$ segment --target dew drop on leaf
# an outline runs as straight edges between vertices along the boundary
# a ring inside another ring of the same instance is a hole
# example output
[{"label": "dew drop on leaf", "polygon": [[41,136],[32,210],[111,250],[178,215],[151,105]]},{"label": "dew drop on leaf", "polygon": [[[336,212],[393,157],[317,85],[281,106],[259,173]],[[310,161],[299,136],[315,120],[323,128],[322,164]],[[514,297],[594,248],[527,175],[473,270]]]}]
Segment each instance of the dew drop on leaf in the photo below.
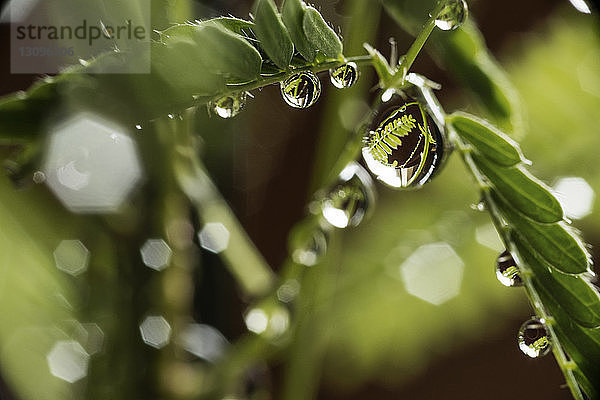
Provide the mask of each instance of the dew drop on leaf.
[{"label": "dew drop on leaf", "polygon": [[299,232],[295,242],[295,247],[292,251],[292,258],[296,263],[311,267],[321,261],[327,250],[328,236],[320,227],[316,227],[314,230]]},{"label": "dew drop on leaf", "polygon": [[303,71],[289,77],[289,78],[280,83],[282,97],[287,104],[295,108],[307,108],[316,103],[321,93],[321,86],[319,78],[313,73],[309,71]]},{"label": "dew drop on leaf", "polygon": [[329,70],[330,79],[333,85],[337,88],[341,89],[348,88],[354,85],[357,81],[359,77],[359,70],[357,65],[353,61],[348,63],[340,66]]},{"label": "dew drop on leaf", "polygon": [[246,103],[247,96],[245,92],[240,92],[225,96],[216,100],[211,103],[212,109],[215,114],[225,119],[234,117],[240,113],[243,109]]},{"label": "dew drop on leaf", "polygon": [[519,330],[518,339],[518,344],[521,351],[528,356],[532,358],[537,358],[548,354],[551,348],[551,343],[549,335],[545,326],[541,320],[533,318],[523,323]]},{"label": "dew drop on leaf", "polygon": [[322,199],[322,212],[323,216],[328,223],[338,228],[345,228],[349,226],[357,226],[363,219],[367,211],[375,201],[375,193],[373,187],[372,181],[367,171],[357,163],[352,162],[344,168],[340,174],[337,181],[326,193]]},{"label": "dew drop on leaf", "polygon": [[458,28],[466,21],[468,14],[468,8],[465,0],[448,0],[438,15],[435,21],[435,25],[441,30],[450,31]]},{"label": "dew drop on leaf", "polygon": [[520,276],[520,272],[514,259],[510,253],[506,250],[498,256],[496,263],[496,276],[499,281],[505,286],[510,287],[514,287],[523,286],[522,280]]},{"label": "dew drop on leaf", "polygon": [[427,108],[422,103],[399,92],[390,95],[386,92],[386,96],[382,96],[382,102],[375,111],[364,135],[362,152],[363,158],[369,169],[380,180],[393,188],[418,188],[428,182],[441,164],[444,156],[445,140],[438,125],[434,122]]}]

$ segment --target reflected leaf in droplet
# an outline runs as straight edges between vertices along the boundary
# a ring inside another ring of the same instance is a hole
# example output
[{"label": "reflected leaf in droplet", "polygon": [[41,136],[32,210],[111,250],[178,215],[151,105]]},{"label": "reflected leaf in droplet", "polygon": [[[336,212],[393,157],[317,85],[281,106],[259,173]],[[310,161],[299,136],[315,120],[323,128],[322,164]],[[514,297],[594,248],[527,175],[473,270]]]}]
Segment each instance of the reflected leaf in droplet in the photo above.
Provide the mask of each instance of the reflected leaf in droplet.
[{"label": "reflected leaf in droplet", "polygon": [[447,0],[445,4],[435,20],[435,24],[440,30],[450,31],[459,28],[466,20],[468,16],[468,7],[465,0]]},{"label": "reflected leaf in droplet", "polygon": [[319,79],[312,71],[303,71],[289,77],[280,84],[281,93],[283,98],[287,104],[295,108],[307,108],[316,103],[321,93],[321,84]]},{"label": "reflected leaf in droplet", "polygon": [[139,327],[142,339],[147,345],[159,349],[165,346],[169,343],[171,334],[171,327],[164,317],[160,316],[147,316]]},{"label": "reflected leaf in droplet", "polygon": [[368,211],[375,201],[375,192],[373,186],[372,180],[368,173],[363,167],[356,163],[352,162],[345,167],[340,174],[337,182],[322,196],[322,215],[329,224],[338,228],[345,228],[349,226],[358,226]]},{"label": "reflected leaf in droplet", "polygon": [[340,66],[329,70],[330,79],[333,85],[337,88],[341,89],[348,88],[354,85],[357,81],[359,77],[359,70],[357,65],[353,61],[348,63]]},{"label": "reflected leaf in droplet", "polygon": [[395,91],[392,95],[382,97],[381,103],[374,112],[371,120],[364,133],[362,153],[364,161],[371,172],[384,183],[394,188],[419,188],[430,180],[434,173],[438,171],[443,159],[445,146],[445,139],[439,127],[430,115],[427,107],[416,100],[400,92]]},{"label": "reflected leaf in droplet", "polygon": [[496,263],[496,276],[499,282],[505,286],[510,287],[516,287],[523,286],[523,282],[521,278],[519,269],[514,259],[508,250],[506,250],[498,256]]},{"label": "reflected leaf in droplet", "polygon": [[240,113],[245,106],[247,98],[246,92],[238,92],[220,98],[210,103],[213,112],[220,117],[225,119],[234,117]]},{"label": "reflected leaf in droplet", "polygon": [[523,323],[519,330],[518,337],[518,344],[521,351],[528,356],[532,358],[536,358],[541,357],[549,353],[551,349],[551,341],[546,327],[542,320],[533,318]]}]

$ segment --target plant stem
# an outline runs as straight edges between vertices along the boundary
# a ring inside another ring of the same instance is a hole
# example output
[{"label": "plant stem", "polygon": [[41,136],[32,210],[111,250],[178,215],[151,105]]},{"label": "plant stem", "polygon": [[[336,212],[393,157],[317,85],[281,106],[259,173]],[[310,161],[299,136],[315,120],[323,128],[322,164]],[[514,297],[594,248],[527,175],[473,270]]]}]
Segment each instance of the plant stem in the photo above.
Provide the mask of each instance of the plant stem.
[{"label": "plant stem", "polygon": [[[518,266],[523,270],[521,276],[528,296],[531,304],[537,316],[545,321],[545,325],[552,340],[552,351],[562,372],[565,377],[567,384],[575,400],[584,400],[584,397],[573,373],[574,363],[569,360],[559,341],[557,336],[554,331],[553,324],[554,319],[547,313],[531,280],[532,272],[522,263]],[[450,139],[460,153],[463,160],[469,171],[474,177],[481,191],[493,223],[507,248],[514,254],[514,245],[511,241],[509,234],[510,230],[503,221],[501,214],[490,193],[490,186],[486,183],[484,178],[475,165],[470,154],[471,150],[456,134],[451,128],[450,131]]]},{"label": "plant stem", "polygon": [[237,85],[233,84],[228,85],[228,90],[224,91],[217,95],[210,98],[201,97],[196,100],[195,106],[215,100],[231,94],[258,89],[273,84],[277,84],[302,71],[310,71],[314,73],[319,73],[346,64],[344,63],[353,62],[360,66],[363,65],[372,65],[374,59],[369,55],[365,55],[361,56],[355,56],[347,58],[343,61],[337,60],[315,65],[310,64],[302,67],[292,69],[270,76],[262,76],[255,81],[249,83]]},{"label": "plant stem", "polygon": [[400,87],[404,84],[405,77],[411,67],[422,49],[425,43],[435,28],[435,21],[445,2],[444,0],[437,1],[437,3],[429,18],[407,52],[405,56],[400,63],[392,80],[390,86],[395,88]]}]

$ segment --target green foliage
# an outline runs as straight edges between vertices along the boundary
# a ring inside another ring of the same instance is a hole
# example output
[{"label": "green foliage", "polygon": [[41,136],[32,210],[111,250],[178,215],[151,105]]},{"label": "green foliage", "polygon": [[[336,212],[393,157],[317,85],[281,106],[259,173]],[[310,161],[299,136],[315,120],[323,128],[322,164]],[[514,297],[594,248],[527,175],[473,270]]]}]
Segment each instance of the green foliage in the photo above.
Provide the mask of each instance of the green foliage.
[{"label": "green foliage", "polygon": [[498,165],[505,167],[511,167],[524,161],[524,158],[518,145],[515,141],[484,120],[469,114],[458,112],[447,117],[447,122],[451,124],[463,139],[470,143],[481,153]]},{"label": "green foliage", "polygon": [[294,47],[290,36],[277,12],[277,8],[272,0],[258,0],[255,4],[254,12],[255,18],[255,26],[254,30],[257,38],[260,42],[266,53],[280,69],[287,69],[293,56]]},{"label": "green foliage", "polygon": [[315,49],[327,58],[341,60],[343,59],[342,50],[342,45],[341,41],[337,35],[329,25],[325,21],[319,12],[311,6],[306,7],[303,19],[303,28],[306,36],[313,47]]},{"label": "green foliage", "polygon": [[316,49],[311,43],[304,31],[304,18],[306,11],[306,6],[302,0],[285,0],[282,7],[282,19],[289,32],[291,38],[297,51],[309,62],[314,62],[316,55]]}]

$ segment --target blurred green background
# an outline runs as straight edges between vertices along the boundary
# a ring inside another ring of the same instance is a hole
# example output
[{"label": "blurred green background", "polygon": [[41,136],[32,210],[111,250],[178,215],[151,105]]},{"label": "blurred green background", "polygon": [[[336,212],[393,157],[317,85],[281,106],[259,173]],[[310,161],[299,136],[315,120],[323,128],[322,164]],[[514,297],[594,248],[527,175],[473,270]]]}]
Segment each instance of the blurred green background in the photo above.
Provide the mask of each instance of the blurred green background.
[{"label": "blurred green background", "polygon": [[[552,356],[537,360],[526,359],[517,349],[516,334],[520,324],[532,315],[523,290],[501,286],[494,276],[495,259],[502,248],[487,215],[469,206],[480,201],[474,185],[456,154],[437,177],[421,191],[397,192],[376,184],[379,198],[370,218],[357,228],[333,234],[325,261],[305,271],[301,294],[293,315],[297,324],[286,350],[250,368],[236,397],[286,399],[428,399],[442,397],[448,399],[569,399],[569,393]],[[232,343],[245,332],[242,314],[248,304],[218,257],[189,244],[181,245],[157,221],[165,218],[188,219],[180,193],[166,197],[160,193],[174,183],[156,180],[168,170],[169,157],[160,156],[160,144],[139,144],[148,180],[136,191],[123,211],[111,217],[92,217],[69,214],[43,184],[17,188],[4,174],[0,179],[0,359],[2,399],[44,399],[193,398],[211,384],[211,363],[197,361],[176,344],[182,324],[194,321],[215,327]],[[222,193],[270,265],[277,271],[287,255],[287,233],[304,216],[311,191],[326,174],[330,152],[346,139],[374,97],[372,71],[363,71],[359,87],[341,94],[321,77],[324,86],[321,101],[309,110],[291,110],[281,99],[277,86],[257,91],[241,116],[225,121],[201,112],[195,130],[201,139],[201,157]],[[600,166],[596,152],[600,147],[600,41],[597,16],[580,14],[565,1],[498,2],[481,0],[468,3],[490,47],[520,94],[524,125],[518,136],[527,157],[533,161],[532,171],[552,186],[561,177],[582,177],[595,192],[600,188]],[[401,54],[412,41],[374,2],[321,0],[314,2],[329,22],[348,29],[346,55],[362,54],[361,43],[368,40],[388,56],[388,37],[396,37]],[[433,258],[440,266],[428,280],[448,296],[436,306],[408,293],[400,267],[419,247],[442,243],[453,250],[452,262]],[[88,360],[87,377],[72,384],[51,375],[47,356],[58,340],[77,340],[90,355],[90,323],[103,330],[102,349]],[[156,10],[170,9],[157,24],[229,14],[244,17],[252,5],[245,1],[176,1],[156,1]],[[459,109],[479,113],[482,108],[433,57],[423,52],[412,69],[444,85],[437,95],[447,112]],[[56,268],[53,252],[62,239],[80,239],[91,253],[86,273],[72,277]],[[160,274],[146,268],[138,261],[126,260],[150,237],[164,237],[174,251],[173,266]],[[174,316],[172,343],[158,351],[144,344],[137,328],[145,315],[158,313]],[[600,220],[595,202],[590,214],[574,221],[596,257],[600,238]],[[26,88],[34,77],[9,75],[7,58],[3,56],[0,94]],[[8,29],[2,25],[2,53],[8,44]],[[4,157],[11,155],[11,148],[2,148]]]}]

